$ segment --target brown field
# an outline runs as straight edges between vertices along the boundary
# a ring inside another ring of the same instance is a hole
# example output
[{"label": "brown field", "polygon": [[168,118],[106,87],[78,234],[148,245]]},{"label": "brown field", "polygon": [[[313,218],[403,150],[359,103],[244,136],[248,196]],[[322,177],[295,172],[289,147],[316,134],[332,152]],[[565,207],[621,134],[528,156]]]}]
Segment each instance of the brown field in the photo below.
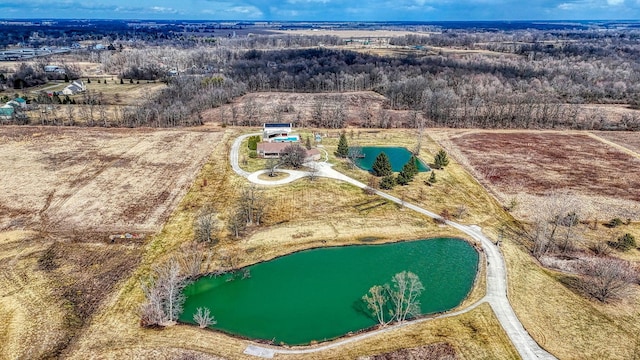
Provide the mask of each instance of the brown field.
[{"label": "brown field", "polygon": [[4,190],[0,195],[0,229],[6,229],[36,226],[53,230],[90,229],[94,231],[154,231],[160,228],[177,202],[181,199],[201,165],[221,138],[221,133],[185,131],[117,130],[42,127],[3,127],[0,132],[0,179]]},{"label": "brown field", "polygon": [[535,213],[535,207],[541,197],[552,192],[564,193],[583,200],[585,217],[590,218],[600,216],[600,218],[618,216],[626,218],[637,218],[640,213],[640,193],[629,190],[640,188],[640,179],[636,176],[640,171],[640,158],[600,141],[587,133],[563,132],[501,131],[440,131],[435,135],[486,186],[505,205],[515,198],[518,203],[516,214],[526,218],[528,214]]},{"label": "brown field", "polygon": [[[311,120],[312,113],[317,103],[324,102],[329,106],[338,103],[344,108],[348,124],[360,123],[362,109],[368,107],[375,114],[384,104],[385,98],[381,95],[372,91],[363,91],[361,92],[335,93],[298,93],[276,92],[251,93],[237,99],[232,103],[207,111],[203,116],[205,120],[219,122],[225,119],[227,123],[232,123],[232,107],[236,108],[240,120],[246,118],[245,108],[250,104],[258,115],[253,126],[261,126],[263,122],[293,122],[304,128],[306,122]],[[289,106],[288,111],[282,111],[283,106]]]},{"label": "brown field", "polygon": [[601,131],[599,132],[592,132],[597,136],[606,140],[612,142],[625,148],[635,153],[636,154],[640,154],[640,132],[609,132]]}]

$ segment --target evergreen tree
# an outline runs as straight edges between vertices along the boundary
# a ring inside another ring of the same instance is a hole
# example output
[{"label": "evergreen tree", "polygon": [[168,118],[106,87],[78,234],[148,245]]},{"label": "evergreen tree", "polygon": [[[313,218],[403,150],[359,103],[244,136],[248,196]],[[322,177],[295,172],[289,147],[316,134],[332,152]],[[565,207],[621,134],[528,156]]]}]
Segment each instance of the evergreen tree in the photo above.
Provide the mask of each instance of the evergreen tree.
[{"label": "evergreen tree", "polygon": [[338,145],[337,150],[335,153],[336,156],[341,158],[345,158],[348,156],[349,148],[347,140],[346,135],[345,133],[342,133],[340,137]]},{"label": "evergreen tree", "polygon": [[401,185],[406,185],[413,180],[415,176],[418,172],[418,169],[416,163],[417,159],[413,155],[409,160],[403,167],[397,178],[397,183]]},{"label": "evergreen tree", "polygon": [[307,136],[305,142],[305,146],[309,151],[312,148],[311,137],[312,136]]},{"label": "evergreen tree", "polygon": [[385,152],[381,152],[376,158],[372,167],[372,173],[376,176],[380,177],[391,176],[393,172],[390,161]]},{"label": "evergreen tree", "polygon": [[441,149],[435,156],[434,159],[434,167],[437,169],[442,169],[442,168],[447,166],[449,162],[449,160],[445,151]]},{"label": "evergreen tree", "polygon": [[408,185],[411,180],[408,176],[403,169],[398,175],[396,179],[396,183],[403,186]]},{"label": "evergreen tree", "polygon": [[124,82],[122,78],[120,80],[120,84],[124,84]]},{"label": "evergreen tree", "polygon": [[436,179],[436,175],[434,171],[431,171],[431,174],[428,180],[429,183],[432,184],[436,182],[437,181]]},{"label": "evergreen tree", "polygon": [[409,173],[412,180],[413,178],[414,177],[419,173],[418,165],[418,159],[414,156],[416,155],[412,155],[407,165],[409,166]]},{"label": "evergreen tree", "polygon": [[393,175],[388,175],[384,177],[383,177],[381,181],[380,182],[380,188],[387,190],[389,190],[393,188],[396,184],[395,177],[394,179]]}]

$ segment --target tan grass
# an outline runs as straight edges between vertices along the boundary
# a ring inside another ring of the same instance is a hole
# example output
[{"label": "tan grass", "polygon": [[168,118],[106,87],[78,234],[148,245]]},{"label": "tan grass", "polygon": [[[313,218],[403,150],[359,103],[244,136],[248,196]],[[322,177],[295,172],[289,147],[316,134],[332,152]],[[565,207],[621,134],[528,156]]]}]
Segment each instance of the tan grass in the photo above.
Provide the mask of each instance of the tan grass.
[{"label": "tan grass", "polygon": [[65,322],[68,312],[61,301],[54,294],[54,288],[56,284],[51,284],[51,279],[37,269],[37,262],[40,253],[48,246],[48,242],[39,239],[37,233],[21,231],[0,232],[0,316],[3,320],[0,329],[0,359],[37,358],[52,356],[59,343],[65,339],[68,331]]},{"label": "tan grass", "polygon": [[277,355],[285,359],[354,359],[360,356],[377,354],[420,345],[437,343],[445,341],[453,346],[461,357],[467,359],[509,359],[520,358],[501,328],[488,304],[484,304],[469,312],[452,318],[441,319],[409,326],[333,349],[316,353],[301,355]]},{"label": "tan grass", "polygon": [[510,242],[505,242],[502,248],[508,265],[509,289],[509,297],[515,311],[527,330],[542,347],[561,359],[632,359],[638,355],[639,327],[640,290],[634,286],[634,294],[624,300],[610,304],[601,304],[573,292],[559,282],[563,275],[552,271],[543,269],[526,253]]},{"label": "tan grass", "polygon": [[159,228],[182,196],[211,150],[221,138],[220,133],[210,132],[88,129],[40,127],[3,127],[0,131],[0,177],[4,190],[0,196],[0,227],[27,225],[65,229],[76,228],[109,231],[152,231]]},{"label": "tan grass", "polygon": [[[369,210],[361,204],[379,200],[351,186],[325,179],[314,181],[301,180],[286,186],[264,189],[263,193],[274,206],[263,228],[254,230],[245,240],[223,240],[216,247],[216,252],[221,253],[239,250],[242,255],[239,266],[247,265],[306,248],[367,242],[381,242],[437,236],[461,236],[447,227],[442,228],[428,219],[408,211],[398,211],[396,204],[382,203]],[[231,172],[229,166],[219,167],[220,161],[227,161],[228,146],[235,135],[229,132],[224,144],[220,145],[204,167],[191,189],[162,231],[150,241],[141,266],[124,286],[109,299],[108,303],[94,320],[90,327],[73,347],[72,358],[81,358],[93,353],[101,353],[106,358],[145,356],[151,348],[160,347],[189,349],[232,359],[246,357],[241,354],[247,343],[219,333],[199,330],[189,326],[179,326],[161,331],[140,329],[137,319],[137,310],[142,300],[138,281],[148,273],[150,265],[164,259],[192,239],[191,223],[199,207],[207,203],[213,204],[222,219],[246,182]],[[499,358],[509,358],[513,350],[507,342],[501,340],[491,344],[480,342],[463,346],[462,353],[481,354],[500,354]],[[455,330],[450,330],[433,339],[433,342],[453,339]],[[495,324],[495,318],[482,315],[479,324]],[[392,340],[389,347],[405,346],[404,341]],[[472,298],[481,298],[482,292],[473,291]],[[355,350],[346,350],[346,357]],[[417,338],[416,343],[425,343]],[[486,331],[493,331],[490,325]],[[476,331],[484,332],[484,328]]]}]

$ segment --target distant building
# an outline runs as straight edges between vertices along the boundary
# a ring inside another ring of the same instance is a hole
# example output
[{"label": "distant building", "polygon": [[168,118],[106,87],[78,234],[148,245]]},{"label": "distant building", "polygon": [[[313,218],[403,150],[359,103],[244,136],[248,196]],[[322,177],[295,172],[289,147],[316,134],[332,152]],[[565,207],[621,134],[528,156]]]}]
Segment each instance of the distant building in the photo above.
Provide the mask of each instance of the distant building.
[{"label": "distant building", "polygon": [[22,109],[26,108],[27,105],[25,100],[22,98],[18,98],[12,100],[6,103],[6,105],[13,107],[15,109]]},{"label": "distant building", "polygon": [[1,107],[0,108],[0,119],[11,119],[13,116],[15,112],[15,108],[9,105],[5,105]]},{"label": "distant building", "polygon": [[74,95],[78,93],[86,91],[86,87],[82,80],[76,80],[62,90],[62,94],[67,95]]},{"label": "distant building", "polygon": [[263,141],[271,142],[290,138],[290,134],[292,133],[292,123],[264,123],[263,126]]},{"label": "distant building", "polygon": [[[287,147],[292,145],[291,143],[281,142],[262,142],[257,144],[257,152],[260,157],[265,158],[280,158],[283,152]],[[320,160],[321,154],[318,149],[313,148],[306,151],[305,161],[315,161]]]}]

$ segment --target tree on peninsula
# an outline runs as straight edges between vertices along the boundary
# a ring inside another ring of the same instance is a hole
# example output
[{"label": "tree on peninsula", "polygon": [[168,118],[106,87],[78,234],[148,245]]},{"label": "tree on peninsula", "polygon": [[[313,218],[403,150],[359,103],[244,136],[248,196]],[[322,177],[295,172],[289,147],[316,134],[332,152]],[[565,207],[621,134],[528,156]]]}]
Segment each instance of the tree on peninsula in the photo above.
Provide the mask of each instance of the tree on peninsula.
[{"label": "tree on peninsula", "polygon": [[385,325],[394,321],[401,322],[420,315],[420,302],[419,298],[425,288],[417,275],[411,272],[405,271],[393,275],[391,285],[387,284],[381,285],[376,285],[370,288],[368,293],[363,296],[362,299],[370,313],[381,325]]}]

